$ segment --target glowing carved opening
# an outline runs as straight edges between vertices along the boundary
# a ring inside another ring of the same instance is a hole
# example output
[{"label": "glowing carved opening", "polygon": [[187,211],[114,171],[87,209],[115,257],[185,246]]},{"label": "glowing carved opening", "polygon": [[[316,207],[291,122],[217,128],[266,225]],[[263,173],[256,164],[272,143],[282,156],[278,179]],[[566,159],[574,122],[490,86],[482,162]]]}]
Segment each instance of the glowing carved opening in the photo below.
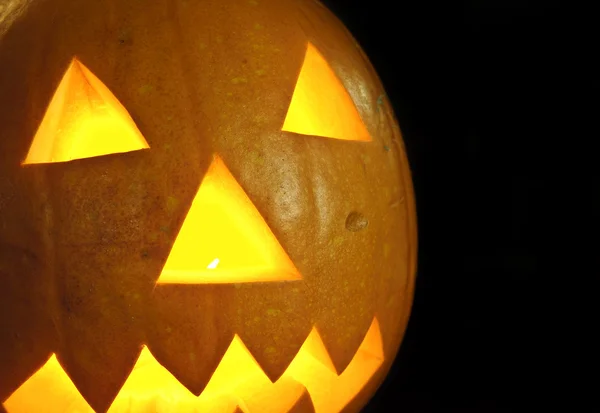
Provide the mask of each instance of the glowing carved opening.
[{"label": "glowing carved opening", "polygon": [[[342,410],[368,382],[384,361],[381,335],[377,319],[374,319],[371,326],[354,358],[343,373],[338,377],[317,330],[313,330],[283,376],[273,384],[264,373],[237,335],[232,342],[204,391],[198,398],[179,383],[176,378],[157,362],[148,349],[144,347],[130,375],[109,409],[109,413],[176,411],[182,413],[203,412],[233,413],[238,405],[244,413],[284,413],[289,411],[307,389],[313,402],[316,413],[336,413]],[[42,411],[49,413],[92,413],[91,409],[77,390],[53,355],[45,365],[9,397],[4,406],[9,413],[26,413]]]},{"label": "glowing carved opening", "polygon": [[328,63],[313,45],[309,43],[305,58],[282,130],[307,135],[313,135],[344,140],[365,141],[371,141],[371,138],[355,106],[351,97]]},{"label": "glowing carved opening", "polygon": [[74,59],[59,84],[34,138],[27,156],[22,164],[29,164],[63,162],[79,159],[133,151],[150,148],[125,108],[102,82],[78,60]]},{"label": "glowing carved opening", "polygon": [[301,276],[258,211],[219,157],[215,158],[203,180],[165,264],[157,283],[199,284],[204,283],[235,283],[292,280],[299,280]]}]

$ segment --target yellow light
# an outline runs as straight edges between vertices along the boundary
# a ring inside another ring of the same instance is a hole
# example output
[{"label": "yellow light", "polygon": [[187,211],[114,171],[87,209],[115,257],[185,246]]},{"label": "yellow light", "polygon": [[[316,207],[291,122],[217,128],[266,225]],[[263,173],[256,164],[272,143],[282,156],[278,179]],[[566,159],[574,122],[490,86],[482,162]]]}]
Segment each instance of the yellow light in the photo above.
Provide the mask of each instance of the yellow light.
[{"label": "yellow light", "polygon": [[[178,382],[176,378],[158,363],[145,345],[133,369],[107,413],[154,412],[159,413],[166,412],[191,413],[195,412],[218,413],[233,413],[237,406],[245,413],[284,413],[290,411],[307,389],[317,413],[336,413],[342,410],[367,383],[383,362],[383,351],[378,321],[374,319],[371,326],[354,358],[342,374],[337,376],[330,358],[316,329],[313,330],[286,371],[275,384],[270,381],[238,336],[234,338],[202,394],[196,397]],[[92,413],[91,409],[77,390],[53,355],[47,363],[8,398],[4,405],[8,413]]]},{"label": "yellow light", "polygon": [[[378,322],[375,318],[357,352],[345,370],[338,376],[320,337],[315,328],[284,374],[303,384],[308,391],[313,402],[316,413],[336,413],[341,411],[359,392],[380,367],[384,360],[382,340]],[[326,361],[323,360],[326,355]]]},{"label": "yellow light", "polygon": [[264,282],[269,281],[300,280],[301,276],[256,208],[219,157],[215,157],[204,178],[170,252],[157,283],[177,283],[182,284]]},{"label": "yellow light", "polygon": [[327,62],[315,47],[309,42],[304,61],[282,130],[307,135],[313,135],[337,139],[361,141],[371,141],[371,138],[349,94],[342,83]]},{"label": "yellow light", "polygon": [[63,162],[79,159],[132,151],[150,148],[126,110],[104,84],[78,60],[74,59],[59,84],[42,120],[23,165],[29,164]]},{"label": "yellow light", "polygon": [[92,412],[92,410],[80,394],[75,386],[63,369],[54,354],[53,354],[43,367],[40,369],[16,390],[4,403],[4,408],[10,413],[26,413],[41,412],[56,413],[60,412],[71,413],[79,412],[84,413]]}]

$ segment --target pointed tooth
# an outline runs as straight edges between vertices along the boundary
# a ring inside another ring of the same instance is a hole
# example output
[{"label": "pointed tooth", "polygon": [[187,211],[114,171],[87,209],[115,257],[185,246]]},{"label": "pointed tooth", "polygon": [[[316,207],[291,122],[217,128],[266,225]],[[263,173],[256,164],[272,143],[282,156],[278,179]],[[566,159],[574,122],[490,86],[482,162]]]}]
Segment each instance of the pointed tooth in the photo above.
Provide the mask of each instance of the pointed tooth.
[{"label": "pointed tooth", "polygon": [[231,300],[229,289],[222,285],[185,285],[161,284],[156,287],[147,307],[146,322],[146,335],[149,348],[159,362],[189,390],[196,395],[200,395],[206,386],[232,341],[234,334],[230,321],[231,317],[227,309],[231,307],[227,303]]},{"label": "pointed tooth", "polygon": [[[285,371],[298,352],[312,328],[312,323],[306,308],[306,288],[304,282],[298,282],[241,284],[234,289],[236,306],[242,310],[236,315],[235,330],[259,365],[272,382],[276,381]],[[260,296],[260,300],[255,299]]]},{"label": "pointed tooth", "polygon": [[265,375],[262,380],[255,376],[252,380],[248,381],[242,386],[236,388],[235,395],[239,401],[239,405],[242,410],[247,413],[272,413],[287,412],[295,406],[307,391],[303,385],[294,379],[289,377],[283,377],[275,383],[271,383]]},{"label": "pointed tooth", "polygon": [[[0,376],[0,400],[4,401],[8,400],[10,396],[45,364],[52,354],[51,352],[35,352],[28,354],[26,358],[18,356],[13,358],[5,357],[0,357],[0,370],[2,373]],[[1,354],[15,354],[15,352],[10,350],[6,353]],[[0,348],[7,349],[2,342]]]},{"label": "pointed tooth", "polygon": [[[378,295],[380,262],[369,259],[375,248],[371,247],[365,249],[364,243],[343,241],[344,251],[339,253],[349,261],[345,264],[333,263],[328,267],[318,266],[318,278],[313,272],[306,276],[307,284],[311,285],[311,293],[308,298],[317,330],[330,355],[332,361],[338,374],[343,372],[356,353],[365,334],[369,327],[379,300]],[[316,257],[314,262],[326,262],[331,260],[331,250]],[[354,265],[349,265],[355,256],[357,259]],[[367,256],[369,257],[368,264],[362,259]]]},{"label": "pointed tooth", "polygon": [[302,349],[299,358],[293,362],[284,377],[290,377],[304,385],[310,394],[316,411],[340,411],[345,406],[368,385],[373,376],[379,372],[384,361],[380,332],[378,324],[375,320],[371,326],[356,355],[346,369],[341,375],[336,374],[335,368],[328,355],[317,329],[313,330]]},{"label": "pointed tooth", "polygon": [[373,396],[380,386],[388,371],[387,367],[386,369],[380,369],[371,377],[367,383],[352,399],[352,400],[341,409],[340,413],[353,413],[362,411],[362,410]]},{"label": "pointed tooth", "polygon": [[289,411],[288,413],[315,413],[315,408],[311,398],[307,390],[305,389],[302,395],[295,404]]},{"label": "pointed tooth", "polygon": [[[414,231],[413,218],[399,215],[390,216],[387,238],[382,247],[372,255],[374,262],[386,262],[386,266],[381,266],[378,278],[373,280],[377,282],[377,305],[375,311],[381,330],[385,354],[393,357],[400,345],[407,326],[412,306],[415,284],[416,246],[416,232]],[[410,209],[414,205],[408,201],[405,206]],[[394,253],[390,252],[390,245],[394,245]]]},{"label": "pointed tooth", "polygon": [[151,288],[147,282],[145,261],[131,259],[131,245],[95,245],[57,245],[55,249],[57,266],[56,273],[57,297],[55,310],[59,315],[59,344],[56,351],[58,359],[82,395],[96,412],[106,411],[121,388],[138,358],[143,340],[141,325],[141,296],[150,294]]},{"label": "pointed tooth", "polygon": [[370,326],[373,319],[373,312],[369,315],[365,314],[359,317],[353,318],[338,318],[331,314],[326,314],[322,316],[317,324],[317,330],[333,364],[338,375],[342,373],[355,356]]},{"label": "pointed tooth", "polygon": [[51,278],[38,257],[25,249],[4,243],[0,240],[0,278],[2,285],[0,292],[0,376],[0,400],[4,400],[47,361],[56,345],[56,333],[49,309],[49,295]]},{"label": "pointed tooth", "polygon": [[126,380],[132,369],[139,354],[139,345],[128,343],[129,337],[125,337],[106,345],[99,345],[84,339],[78,340],[70,340],[72,347],[60,349],[56,356],[64,369],[88,404],[97,412],[106,412]]}]

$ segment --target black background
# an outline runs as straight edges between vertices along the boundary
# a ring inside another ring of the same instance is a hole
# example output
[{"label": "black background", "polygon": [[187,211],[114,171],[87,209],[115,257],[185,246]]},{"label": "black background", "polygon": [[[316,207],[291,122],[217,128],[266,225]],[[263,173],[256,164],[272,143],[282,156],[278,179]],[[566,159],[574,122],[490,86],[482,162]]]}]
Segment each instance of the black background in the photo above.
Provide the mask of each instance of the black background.
[{"label": "black background", "polygon": [[[499,0],[456,2],[369,0],[323,0],[348,27],[369,56],[381,78],[399,119],[413,172],[419,223],[419,264],[415,301],[406,337],[390,374],[364,412],[433,412],[460,411],[481,412],[544,411],[576,411],[567,385],[584,372],[567,373],[575,362],[564,344],[571,340],[574,323],[567,310],[574,297],[567,292],[584,261],[576,257],[593,253],[595,233],[586,247],[576,247],[578,221],[586,208],[598,211],[597,186],[581,185],[590,176],[597,183],[592,152],[581,145],[600,136],[597,129],[584,123],[589,115],[597,117],[598,71],[592,64],[598,53],[598,14],[556,1]],[[558,408],[566,398],[570,407]]]}]

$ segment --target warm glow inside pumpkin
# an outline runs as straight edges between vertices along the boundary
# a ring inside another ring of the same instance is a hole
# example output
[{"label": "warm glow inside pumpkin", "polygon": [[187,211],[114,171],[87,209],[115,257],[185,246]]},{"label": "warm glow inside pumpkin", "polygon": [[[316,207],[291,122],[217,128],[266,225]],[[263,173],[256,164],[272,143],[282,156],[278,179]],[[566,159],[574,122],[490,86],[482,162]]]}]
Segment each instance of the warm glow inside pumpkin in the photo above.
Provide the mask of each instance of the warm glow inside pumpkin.
[{"label": "warm glow inside pumpkin", "polygon": [[[317,413],[339,412],[362,388],[383,362],[383,353],[378,323],[375,319],[355,357],[344,372],[338,376],[319,335],[318,331],[314,329],[282,377],[274,383],[270,381],[239,338],[235,337],[207,386],[200,396],[195,396],[184,387],[162,366],[157,362],[149,350],[144,347],[129,377],[109,409],[110,413],[163,411],[192,412],[234,412],[238,405],[243,412],[287,412],[295,406],[307,390]],[[5,402],[6,410],[14,413],[42,411],[56,413],[71,412],[86,413],[93,412],[61,367],[54,354],[44,366]],[[38,398],[38,394],[45,394],[44,399]]]},{"label": "warm glow inside pumpkin", "polygon": [[343,85],[314,45],[309,43],[304,61],[282,130],[297,133],[345,140],[370,141],[371,138],[359,115],[351,98]]},{"label": "warm glow inside pumpkin", "polygon": [[250,200],[228,170],[222,160],[216,157],[204,178],[159,278],[157,283],[180,283],[184,284],[205,283],[278,281],[300,279],[298,272]]},{"label": "warm glow inside pumpkin", "polygon": [[[375,318],[355,358],[339,377],[315,327],[283,376],[275,384],[269,380],[239,337],[235,337],[207,386],[200,396],[195,396],[179,383],[152,355],[147,347],[143,347],[136,365],[108,412],[140,412],[175,409],[179,412],[213,411],[233,412],[238,405],[244,412],[287,412],[297,403],[306,388],[318,413],[339,412],[361,389],[383,361],[379,326]],[[157,283],[193,284],[258,282],[300,280],[300,275],[260,215],[218,155],[206,173],[162,271]],[[127,112],[110,91],[80,61],[74,60],[60,83],[23,164],[59,162],[149,148]],[[291,131],[344,139],[367,139],[368,135],[348,95],[313,46],[309,45],[305,62],[284,127]],[[10,413],[22,413],[38,411],[59,412],[93,412],[61,367],[56,355],[52,355],[45,365],[4,403]],[[318,91],[323,91],[327,97],[338,96],[338,105],[344,116],[318,112],[319,107],[336,109],[336,105],[319,98]],[[356,123],[334,123],[331,119],[356,119]],[[44,393],[44,400],[35,396]]]},{"label": "warm glow inside pumpkin", "polygon": [[100,80],[75,58],[67,70],[50,103],[26,158],[22,164],[63,162],[72,160],[132,151],[149,148],[148,145],[126,110]]},{"label": "warm glow inside pumpkin", "polygon": [[[115,59],[101,59],[84,49],[91,44],[73,35],[72,44],[84,44],[81,56],[70,45],[59,74],[53,61],[53,94],[31,97],[30,111],[42,105],[44,113],[29,116],[37,126],[6,127],[6,138],[0,133],[0,274],[11,278],[7,292],[0,292],[0,303],[8,309],[28,307],[47,314],[52,338],[41,338],[43,351],[30,351],[22,336],[35,337],[36,331],[0,313],[0,365],[0,400],[7,413],[180,412],[266,413],[355,411],[364,405],[384,376],[399,345],[410,305],[415,254],[414,213],[411,189],[398,131],[389,105],[382,103],[382,90],[363,55],[316,2],[301,2],[309,15],[321,16],[292,36],[285,31],[295,25],[282,24],[272,37],[270,50],[258,37],[266,27],[252,20],[249,47],[256,61],[228,51],[224,57],[196,38],[194,52],[164,73],[157,69],[156,81],[190,83],[174,92],[163,86],[165,108],[146,112],[149,106],[161,107],[162,99],[142,100],[142,95],[153,88],[135,76],[114,87],[127,70]],[[41,299],[12,293],[12,288],[27,290],[26,280],[51,277]],[[269,64],[275,67],[270,73],[286,90],[263,90],[250,84],[269,73]],[[221,113],[194,96],[194,81],[222,105]],[[98,370],[111,371],[111,355],[126,353],[120,364],[132,362],[108,380]],[[9,123],[21,113],[1,100],[0,123]],[[235,2],[241,20],[259,9],[259,2]],[[183,64],[203,59],[212,81],[192,74],[194,67]],[[278,0],[265,7],[280,17],[292,13]],[[18,218],[31,206],[35,217],[22,232],[11,229],[29,220]],[[329,22],[331,33],[317,43],[319,19]],[[254,64],[247,77],[232,77],[235,66]],[[279,54],[286,44],[300,54],[290,60]],[[43,263],[31,271],[22,267],[31,255]],[[98,321],[105,318],[122,330],[104,331]],[[35,234],[43,240],[12,240],[16,234]],[[166,126],[157,133],[148,126],[158,117]],[[341,44],[335,66],[336,47],[319,49],[328,42]],[[102,255],[125,250],[113,263]],[[250,110],[264,103],[265,108],[246,116],[240,108]],[[21,68],[28,60],[18,56],[14,67]],[[11,192],[18,181],[26,195]],[[201,118],[210,126],[187,125]],[[20,205],[12,206],[12,199],[27,199]],[[215,34],[215,45],[228,41]],[[35,353],[21,368],[18,361]],[[177,176],[170,181],[161,179],[170,173]],[[0,78],[0,92],[9,87]],[[357,69],[345,70],[350,61]],[[120,339],[131,332],[133,339]],[[167,166],[179,162],[176,170]]]}]

